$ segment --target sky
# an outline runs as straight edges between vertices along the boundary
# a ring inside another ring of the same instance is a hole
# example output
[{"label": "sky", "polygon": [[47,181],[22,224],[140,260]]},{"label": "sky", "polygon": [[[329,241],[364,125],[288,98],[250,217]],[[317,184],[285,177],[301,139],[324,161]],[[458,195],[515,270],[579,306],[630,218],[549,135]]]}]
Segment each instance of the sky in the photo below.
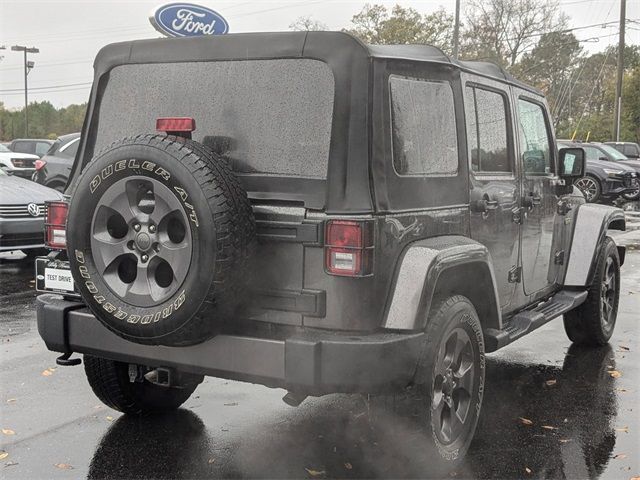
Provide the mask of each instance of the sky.
[{"label": "sky", "polygon": [[[9,47],[16,44],[39,48],[40,53],[30,55],[29,59],[35,61],[35,67],[28,76],[30,101],[48,100],[56,107],[85,102],[89,95],[93,60],[100,47],[110,43],[135,39],[154,38],[159,36],[148,20],[149,14],[159,5],[171,2],[160,0],[74,0],[0,0],[0,46],[7,46],[6,50],[0,50],[0,98],[7,108],[21,108],[24,104],[23,56],[21,52],[12,52]],[[275,31],[288,30],[291,23],[301,16],[309,16],[336,30],[349,26],[351,17],[360,11],[367,0],[348,1],[330,0],[263,0],[259,1],[189,0],[213,9],[222,15],[230,24],[230,32]],[[559,0],[561,8],[570,18],[569,28],[618,21],[620,0]],[[579,30],[574,33],[580,40],[600,37],[597,42],[589,41],[582,44],[588,52],[598,52],[617,42],[618,24],[612,23],[604,27],[598,26]],[[453,13],[456,0],[368,0],[369,3],[381,3],[391,7],[396,4],[414,8],[422,13],[430,13],[441,6]],[[640,20],[640,0],[627,0],[627,19]],[[627,28],[627,43],[640,44],[640,23]]]}]

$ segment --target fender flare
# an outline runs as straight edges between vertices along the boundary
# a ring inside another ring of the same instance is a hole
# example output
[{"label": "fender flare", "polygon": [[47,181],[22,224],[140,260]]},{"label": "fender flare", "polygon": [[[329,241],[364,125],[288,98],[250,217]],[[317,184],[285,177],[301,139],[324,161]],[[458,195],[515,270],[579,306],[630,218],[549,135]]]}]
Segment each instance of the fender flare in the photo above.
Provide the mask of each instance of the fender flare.
[{"label": "fender flare", "polygon": [[[484,328],[501,328],[501,313],[494,272],[490,254],[485,246],[469,238],[460,236],[441,236],[414,242],[406,247],[398,262],[394,278],[394,287],[389,295],[385,311],[383,327],[396,330],[421,330],[425,327],[433,299],[434,294],[442,283],[447,272],[458,274],[464,272],[472,274],[456,292],[477,298],[470,298],[477,310]],[[484,279],[480,285],[474,283],[470,280],[475,274]]]},{"label": "fender flare", "polygon": [[[577,211],[574,217],[574,226],[570,246],[568,260],[563,282],[563,286],[582,287],[590,284],[594,274],[595,265],[598,253],[601,249],[607,235],[607,230],[611,229],[625,231],[626,227],[624,211],[619,208],[596,204],[582,204],[577,207]],[[624,252],[621,256],[621,264],[624,260]]]}]

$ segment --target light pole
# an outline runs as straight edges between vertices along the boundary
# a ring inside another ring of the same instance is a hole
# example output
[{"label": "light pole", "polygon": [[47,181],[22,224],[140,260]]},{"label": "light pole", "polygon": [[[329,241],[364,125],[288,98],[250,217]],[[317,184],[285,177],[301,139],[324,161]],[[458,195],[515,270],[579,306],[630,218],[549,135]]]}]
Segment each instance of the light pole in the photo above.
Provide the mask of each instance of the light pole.
[{"label": "light pole", "polygon": [[25,104],[25,108],[24,112],[25,118],[25,137],[28,137],[28,91],[27,76],[28,74],[34,66],[34,61],[27,61],[27,53],[39,53],[39,49],[33,47],[29,48],[25,46],[20,46],[16,45],[11,47],[11,51],[22,51],[24,54],[24,82]]}]

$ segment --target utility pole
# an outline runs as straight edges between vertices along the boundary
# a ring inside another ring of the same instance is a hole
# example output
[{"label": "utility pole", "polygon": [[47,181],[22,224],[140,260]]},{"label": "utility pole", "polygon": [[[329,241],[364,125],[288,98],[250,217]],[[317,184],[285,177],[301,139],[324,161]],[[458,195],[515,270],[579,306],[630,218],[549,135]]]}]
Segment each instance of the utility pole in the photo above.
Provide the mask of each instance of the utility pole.
[{"label": "utility pole", "polygon": [[459,42],[459,37],[460,15],[460,4],[461,0],[456,0],[455,11],[455,19],[453,37],[453,58],[456,59],[458,58]]},{"label": "utility pole", "polygon": [[625,30],[626,4],[626,0],[621,0],[620,13],[619,40],[617,66],[617,78],[614,111],[614,127],[613,136],[615,141],[619,141],[620,137],[621,110],[622,106],[622,87],[624,67]]},{"label": "utility pole", "polygon": [[24,113],[25,119],[25,137],[28,137],[28,89],[27,76],[28,74],[34,66],[34,61],[28,61],[27,56],[28,53],[39,53],[39,49],[33,47],[29,48],[25,46],[20,46],[16,45],[11,47],[11,51],[22,51],[24,55],[24,83],[25,105]]}]

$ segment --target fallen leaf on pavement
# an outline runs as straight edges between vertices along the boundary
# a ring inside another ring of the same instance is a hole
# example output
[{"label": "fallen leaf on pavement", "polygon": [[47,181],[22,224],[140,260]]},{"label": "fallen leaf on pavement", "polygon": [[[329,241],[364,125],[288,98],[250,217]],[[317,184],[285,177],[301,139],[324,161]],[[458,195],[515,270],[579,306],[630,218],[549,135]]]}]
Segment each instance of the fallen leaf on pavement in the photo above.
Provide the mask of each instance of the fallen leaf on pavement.
[{"label": "fallen leaf on pavement", "polygon": [[630,351],[630,348],[622,345],[619,345],[619,348],[626,351]]},{"label": "fallen leaf on pavement", "polygon": [[527,474],[531,474],[532,472],[532,470],[527,467],[525,467],[525,470]]},{"label": "fallen leaf on pavement", "polygon": [[74,469],[74,468],[72,465],[64,463],[58,463],[53,465],[59,469],[67,470]]},{"label": "fallen leaf on pavement", "polygon": [[627,426],[623,427],[614,429],[619,432],[629,433],[629,427]]},{"label": "fallen leaf on pavement", "polygon": [[353,467],[351,463],[348,462],[344,464],[344,465],[347,470],[351,470]]},{"label": "fallen leaf on pavement", "polygon": [[307,468],[304,469],[308,472],[309,476],[310,475],[313,477],[321,476],[326,474],[326,472],[324,470],[320,471]]},{"label": "fallen leaf on pavement", "polygon": [[558,382],[554,379],[549,379],[551,380],[548,380],[544,383],[548,386],[552,386],[556,384]]},{"label": "fallen leaf on pavement", "polygon": [[113,417],[112,416],[108,416],[107,415],[106,420],[110,422],[113,421]]},{"label": "fallen leaf on pavement", "polygon": [[571,441],[571,439],[560,439],[559,441],[562,443],[567,443]]},{"label": "fallen leaf on pavement", "polygon": [[208,459],[208,464],[212,464],[215,463],[215,458],[212,458]]},{"label": "fallen leaf on pavement", "polygon": [[621,377],[622,374],[619,371],[615,370],[609,370],[608,372],[611,377],[613,378],[617,378]]},{"label": "fallen leaf on pavement", "polygon": [[20,464],[17,462],[10,461],[5,463],[5,467],[7,467],[14,466]]},{"label": "fallen leaf on pavement", "polygon": [[15,431],[10,429],[2,429],[2,433],[5,435],[15,435]]},{"label": "fallen leaf on pavement", "polygon": [[627,457],[627,455],[623,453],[620,453],[613,456],[613,459],[623,459]]},{"label": "fallen leaf on pavement", "polygon": [[234,402],[230,403],[225,403],[224,406],[237,406],[238,404],[237,402]]},{"label": "fallen leaf on pavement", "polygon": [[533,425],[534,422],[528,419],[523,417],[519,417],[520,420],[522,424],[527,425]]},{"label": "fallen leaf on pavement", "polygon": [[542,428],[544,429],[551,430],[555,430],[558,428],[556,427],[555,427],[547,425],[543,425]]},{"label": "fallen leaf on pavement", "polygon": [[6,403],[12,403],[16,402],[16,399],[15,398],[11,398],[7,400]]},{"label": "fallen leaf on pavement", "polygon": [[53,373],[53,371],[49,369],[47,369],[43,371],[41,375],[44,376],[51,376]]},{"label": "fallen leaf on pavement", "polygon": [[4,451],[0,451],[0,460],[2,460],[8,457],[9,453]]}]

